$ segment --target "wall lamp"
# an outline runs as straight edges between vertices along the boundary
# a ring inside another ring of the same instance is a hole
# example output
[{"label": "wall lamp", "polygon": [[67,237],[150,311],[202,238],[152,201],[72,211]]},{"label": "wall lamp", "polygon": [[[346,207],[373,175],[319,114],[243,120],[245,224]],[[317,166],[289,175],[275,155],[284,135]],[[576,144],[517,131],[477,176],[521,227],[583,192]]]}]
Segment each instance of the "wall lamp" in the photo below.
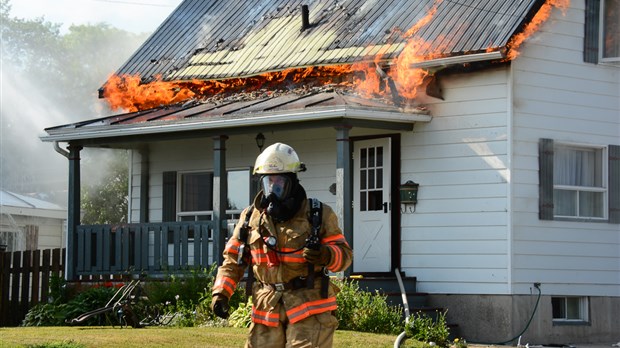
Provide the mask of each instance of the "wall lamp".
[{"label": "wall lamp", "polygon": [[262,133],[258,133],[255,138],[256,144],[259,149],[259,153],[262,152],[262,149],[265,143],[265,137]]},{"label": "wall lamp", "polygon": [[[400,203],[404,206],[401,210],[401,213],[406,213],[408,210],[410,213],[414,213],[416,209],[417,199],[419,184],[409,180],[404,184],[400,185],[399,189],[400,193]],[[411,205],[414,205],[412,210]]]}]

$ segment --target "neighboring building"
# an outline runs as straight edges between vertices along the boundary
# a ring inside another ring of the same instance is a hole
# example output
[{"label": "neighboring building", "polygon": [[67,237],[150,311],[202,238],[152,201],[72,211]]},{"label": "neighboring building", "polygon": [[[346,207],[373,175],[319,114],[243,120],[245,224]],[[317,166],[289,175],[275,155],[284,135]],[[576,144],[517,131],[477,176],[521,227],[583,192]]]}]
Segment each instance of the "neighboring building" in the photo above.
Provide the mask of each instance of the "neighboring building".
[{"label": "neighboring building", "polygon": [[16,251],[59,248],[65,247],[67,210],[55,204],[31,197],[2,190],[0,194],[0,245],[4,247],[6,251]]},{"label": "neighboring building", "polygon": [[[547,4],[538,0],[520,1],[313,1],[305,18],[299,1],[215,2],[185,0],[117,73],[141,76],[144,83],[159,74],[169,81],[209,80],[242,77],[300,67],[353,63],[380,52],[379,69],[397,69],[391,63],[408,43],[392,34],[406,31],[428,15],[434,15],[415,34],[429,44],[421,46],[421,55],[439,57],[412,64],[431,73],[411,106],[398,95],[367,99],[340,85],[283,91],[275,88],[177,104],[45,129],[44,141],[68,143],[70,167],[69,240],[69,276],[128,268],[159,271],[157,260],[179,259],[165,266],[186,262],[188,246],[197,255],[218,258],[226,232],[224,223],[249,204],[255,190],[250,170],[258,153],[255,137],[263,133],[267,144],[281,141],[294,147],[309,170],[299,175],[309,194],[335,207],[345,234],[355,251],[351,273],[389,278],[397,268],[417,281],[417,291],[428,293],[430,304],[447,308],[449,320],[459,325],[460,335],[471,341],[500,342],[514,338],[529,324],[521,343],[557,343],[618,342],[620,331],[620,137],[620,39],[617,0],[573,0],[565,10],[553,8],[550,18],[520,46],[516,58],[514,40]],[[79,152],[83,146],[131,148],[130,219],[134,227],[83,227],[79,225]],[[96,265],[89,264],[91,243],[112,246],[120,261],[114,263],[105,253]],[[402,204],[400,191],[408,180],[420,184],[416,204]],[[138,254],[134,258],[121,247],[134,239]],[[200,241],[214,238],[216,254],[207,251]],[[256,91],[256,80],[247,79],[244,88]],[[384,78],[384,90],[395,81]]]}]

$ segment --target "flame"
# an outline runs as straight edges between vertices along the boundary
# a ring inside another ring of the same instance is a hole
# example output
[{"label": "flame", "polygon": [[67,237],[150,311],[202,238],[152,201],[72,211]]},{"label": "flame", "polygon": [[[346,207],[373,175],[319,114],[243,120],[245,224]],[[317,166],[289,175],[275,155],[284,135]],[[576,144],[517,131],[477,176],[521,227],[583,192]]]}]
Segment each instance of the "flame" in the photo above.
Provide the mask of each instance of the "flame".
[{"label": "flame", "polygon": [[[122,109],[132,112],[186,101],[191,99],[204,98],[242,92],[246,93],[268,89],[272,90],[293,87],[302,84],[306,86],[338,85],[353,89],[362,96],[367,98],[393,96],[396,91],[399,96],[409,100],[414,100],[418,94],[418,90],[424,85],[429,72],[423,69],[411,68],[414,63],[441,57],[444,47],[433,47],[433,43],[425,41],[416,36],[419,30],[431,21],[443,0],[436,0],[424,17],[403,33],[398,28],[392,29],[392,34],[397,34],[399,40],[405,40],[405,46],[397,58],[390,62],[388,71],[384,72],[380,66],[385,66],[384,51],[379,52],[367,61],[344,65],[320,66],[287,69],[244,78],[235,78],[220,80],[200,80],[169,82],[163,81],[159,75],[153,82],[142,84],[139,76],[111,76],[104,87],[104,97],[113,110]],[[556,7],[565,11],[570,4],[570,0],[547,0],[533,18],[525,27],[522,33],[515,35],[507,45],[508,51],[506,60],[515,59],[519,54],[518,49],[525,40],[540,28],[549,17],[552,9]],[[438,38],[434,42],[442,42],[447,46],[450,40]],[[490,45],[488,52],[498,49]],[[391,45],[384,45],[386,50]]]},{"label": "flame", "polygon": [[560,8],[564,14],[566,10],[570,5],[570,0],[547,0],[541,7],[539,11],[535,15],[531,21],[527,24],[522,32],[514,36],[507,45],[508,50],[506,60],[514,60],[519,54],[518,50],[521,45],[526,39],[539,30],[543,23],[545,23],[549,17],[553,8]]}]

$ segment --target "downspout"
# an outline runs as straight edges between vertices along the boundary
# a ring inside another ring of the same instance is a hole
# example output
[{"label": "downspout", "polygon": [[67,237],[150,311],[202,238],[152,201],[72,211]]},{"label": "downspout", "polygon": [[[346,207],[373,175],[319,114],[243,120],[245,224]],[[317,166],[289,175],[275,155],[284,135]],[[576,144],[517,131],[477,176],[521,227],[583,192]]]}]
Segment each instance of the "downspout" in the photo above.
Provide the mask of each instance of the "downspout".
[{"label": "downspout", "polygon": [[69,159],[69,152],[63,149],[59,146],[58,141],[54,141],[53,144],[54,150],[68,159]]}]

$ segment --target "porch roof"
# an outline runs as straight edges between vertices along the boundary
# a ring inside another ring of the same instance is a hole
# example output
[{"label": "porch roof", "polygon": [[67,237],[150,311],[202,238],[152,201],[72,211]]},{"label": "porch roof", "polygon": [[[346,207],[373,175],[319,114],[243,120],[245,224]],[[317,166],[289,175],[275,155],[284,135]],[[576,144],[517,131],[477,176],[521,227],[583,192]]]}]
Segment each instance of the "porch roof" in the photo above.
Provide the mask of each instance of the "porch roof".
[{"label": "porch roof", "polygon": [[266,91],[259,95],[251,93],[233,95],[222,99],[201,101],[195,100],[182,104],[169,105],[142,111],[121,114],[47,128],[45,130],[47,134],[40,138],[44,141],[69,142],[77,145],[90,146],[128,146],[123,144],[156,140],[211,136],[226,134],[241,134],[255,131],[267,126],[271,129],[293,129],[342,126],[397,130],[412,130],[414,122],[429,122],[431,117],[425,108],[414,106],[397,106],[385,100],[369,99],[337,90],[323,89],[319,91],[311,90],[301,93],[285,93],[277,95]]}]

